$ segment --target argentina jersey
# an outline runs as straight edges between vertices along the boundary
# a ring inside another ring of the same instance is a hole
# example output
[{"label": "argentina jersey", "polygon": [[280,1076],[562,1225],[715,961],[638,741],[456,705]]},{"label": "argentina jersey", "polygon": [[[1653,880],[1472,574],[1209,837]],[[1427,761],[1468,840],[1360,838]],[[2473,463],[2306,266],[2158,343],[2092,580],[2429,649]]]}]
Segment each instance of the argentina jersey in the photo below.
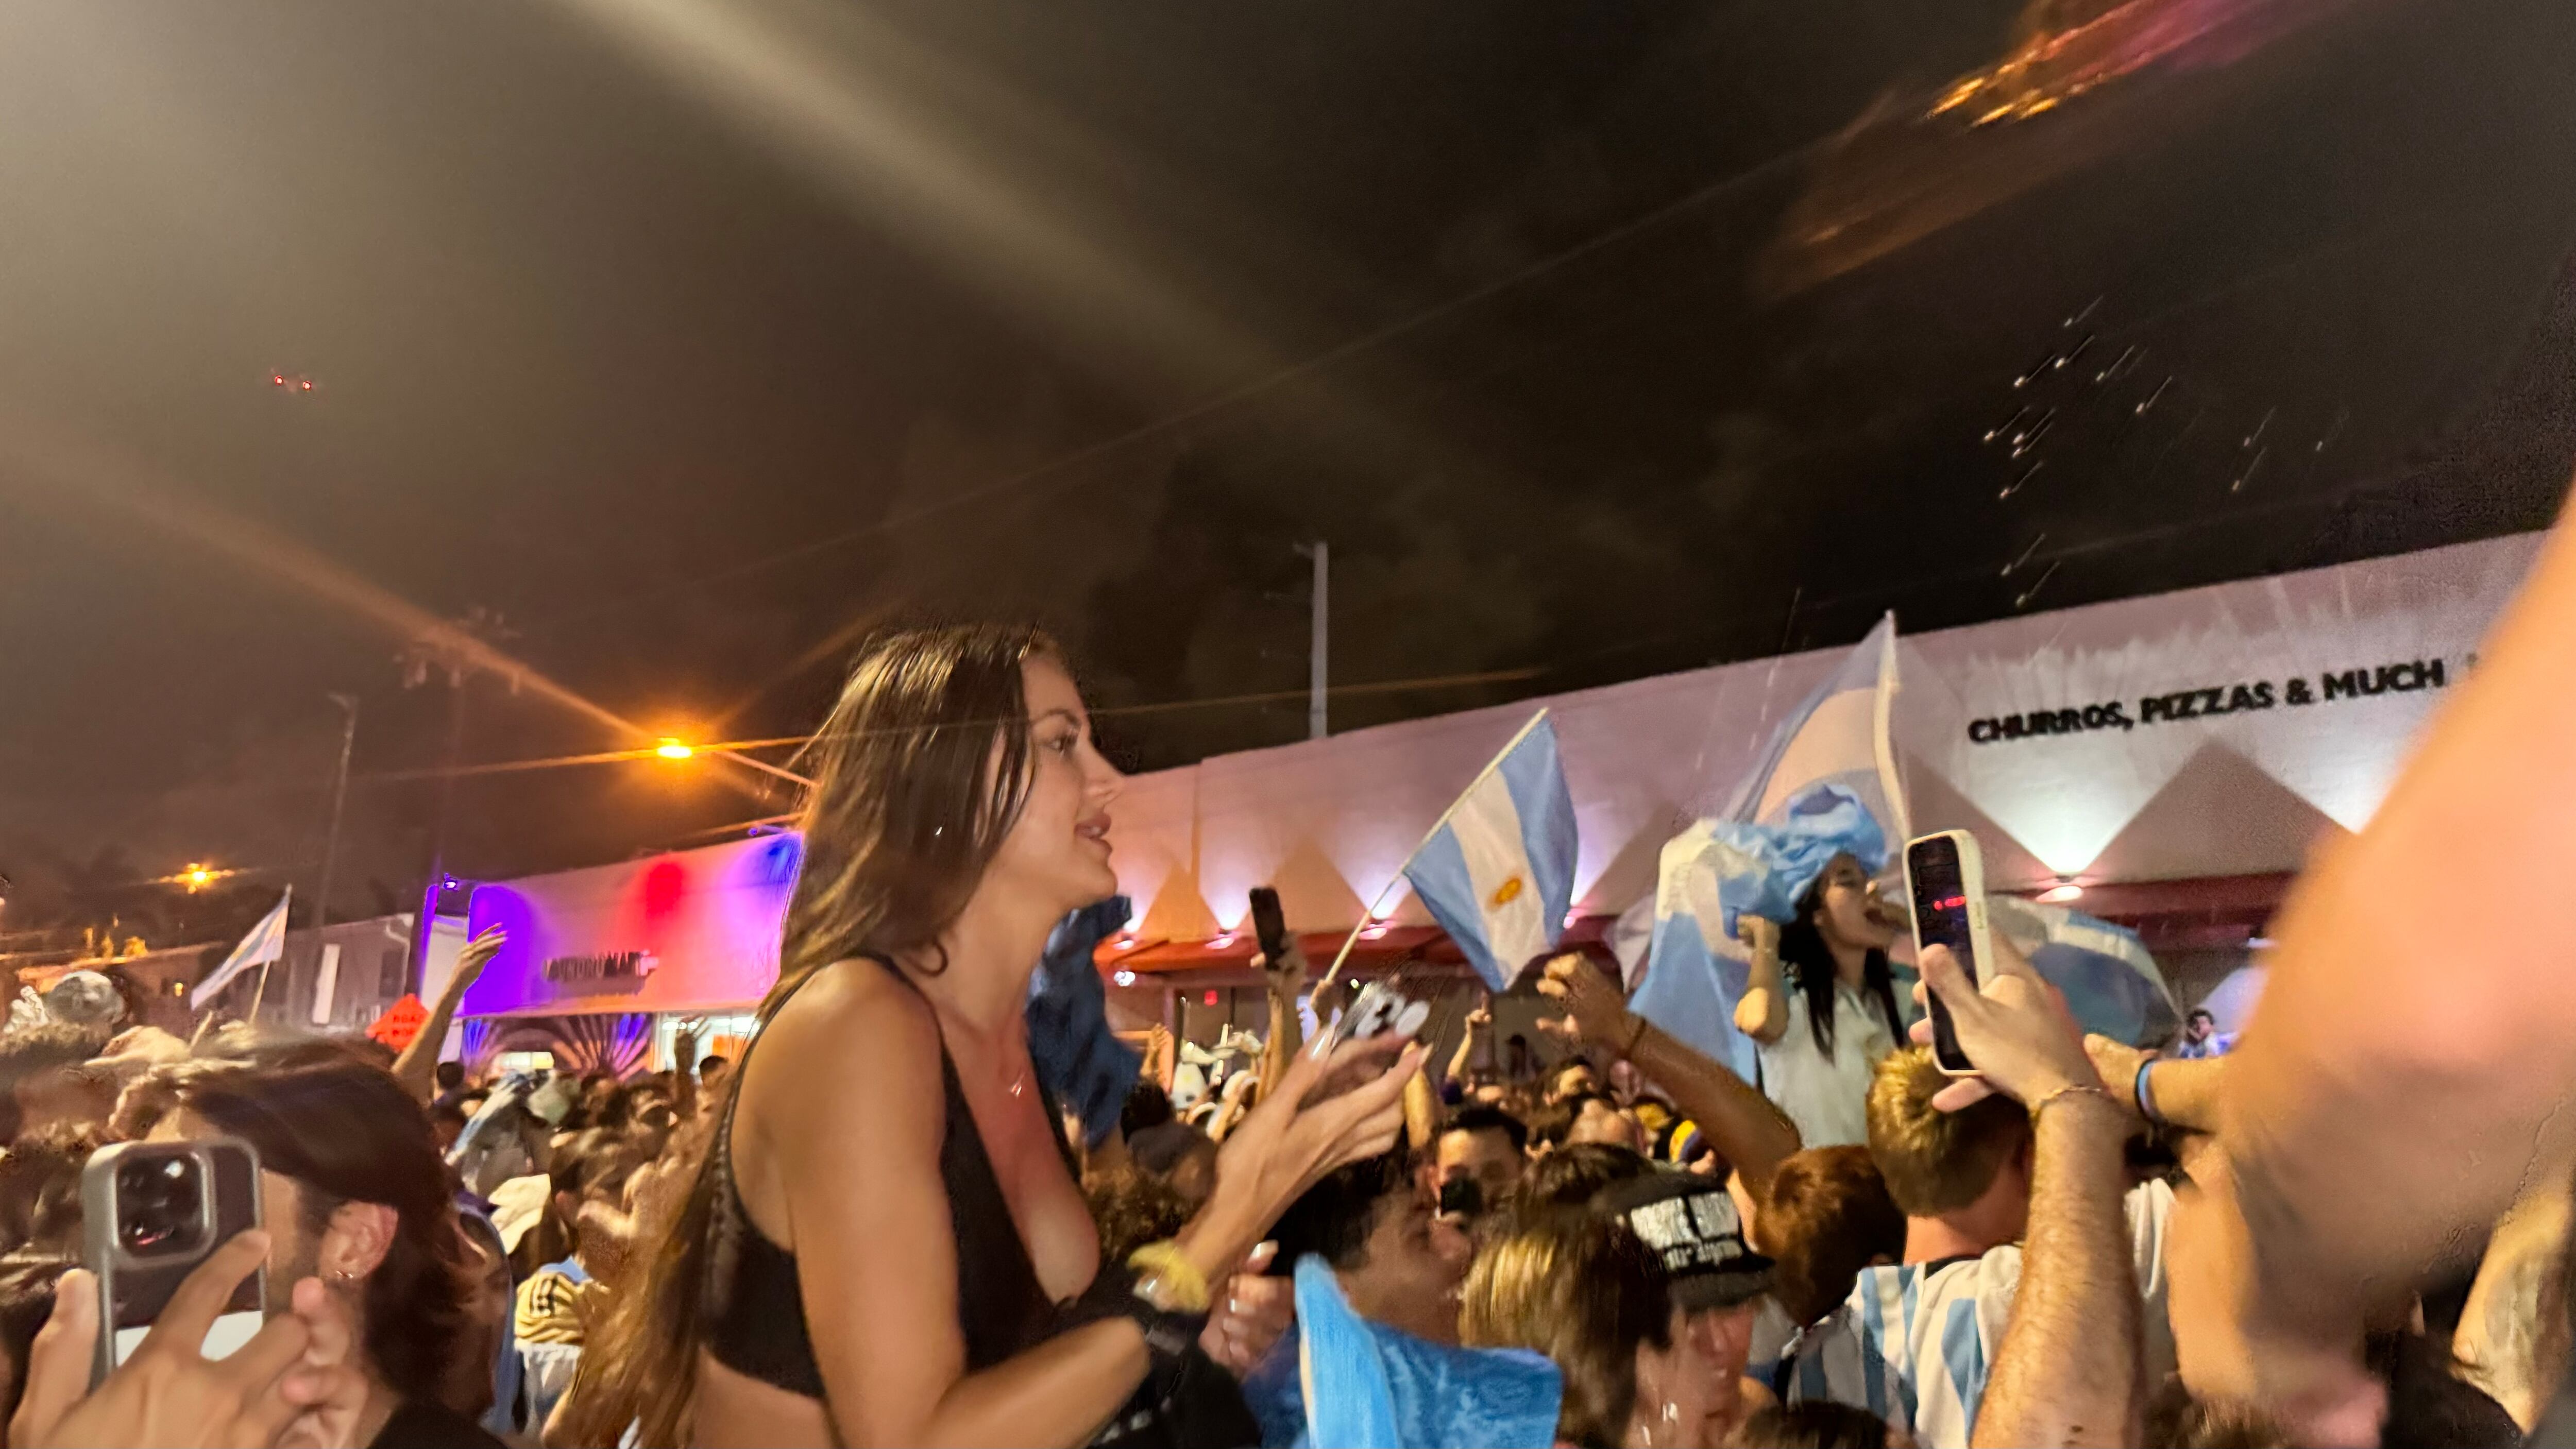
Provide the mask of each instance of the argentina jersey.
[{"label": "argentina jersey", "polygon": [[[1786,1402],[1829,1399],[1907,1426],[1922,1449],[1966,1449],[1994,1357],[2001,1346],[2021,1277],[2022,1250],[2009,1244],[1976,1257],[1862,1269],[1847,1300],[1792,1341],[1773,1379]],[[2145,1358],[2150,1383],[2160,1382],[2175,1366],[2162,1267],[2164,1231],[2173,1201],[2171,1188],[2159,1180],[2130,1192],[2125,1204],[2136,1270],[2145,1303]]]}]

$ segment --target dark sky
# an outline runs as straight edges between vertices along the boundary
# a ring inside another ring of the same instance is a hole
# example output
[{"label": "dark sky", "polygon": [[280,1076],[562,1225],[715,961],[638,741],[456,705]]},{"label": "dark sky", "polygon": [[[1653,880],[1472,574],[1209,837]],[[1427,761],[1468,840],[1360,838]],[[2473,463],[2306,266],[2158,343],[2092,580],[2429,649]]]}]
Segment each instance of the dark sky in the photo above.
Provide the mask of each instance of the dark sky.
[{"label": "dark sky", "polygon": [[[810,727],[859,633],[889,619],[1033,615],[1068,641],[1096,703],[1116,708],[1299,689],[1305,680],[1305,537],[1333,544],[1337,682],[1524,671],[1513,683],[1347,697],[1335,722],[1357,725],[1856,637],[1885,608],[1919,629],[2542,526],[2575,459],[2576,9],[2553,0],[2272,0],[2289,29],[2147,64],[2044,116],[1982,128],[1922,120],[1928,97],[2004,53],[2020,27],[2106,8],[1980,0],[1390,6],[1370,0],[708,4],[706,0],[451,0],[415,7],[28,0],[0,11],[0,865],[26,889],[113,846],[144,876],[201,858],[313,884],[342,690],[363,702],[338,910],[400,896],[426,861],[435,785],[370,777],[439,759],[447,690],[402,688],[398,609],[499,612],[531,669],[649,732],[760,738]],[[466,780],[453,795],[452,867],[475,876],[594,863],[780,809],[703,768],[623,765]],[[1113,753],[1140,769],[1302,736],[1297,701],[1108,716]],[[494,761],[637,744],[537,687],[470,684],[464,755]]]}]

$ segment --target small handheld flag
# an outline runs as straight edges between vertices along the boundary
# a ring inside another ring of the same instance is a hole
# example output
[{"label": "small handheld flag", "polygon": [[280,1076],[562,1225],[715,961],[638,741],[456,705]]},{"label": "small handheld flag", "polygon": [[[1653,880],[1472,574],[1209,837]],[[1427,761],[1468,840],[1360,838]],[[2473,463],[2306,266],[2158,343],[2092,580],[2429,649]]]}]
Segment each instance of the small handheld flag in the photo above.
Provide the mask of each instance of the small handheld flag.
[{"label": "small handheld flag", "polygon": [[1576,824],[1552,722],[1542,709],[1467,788],[1408,860],[1401,873],[1493,992],[1505,992],[1530,962],[1558,944],[1571,903],[1578,846]]}]

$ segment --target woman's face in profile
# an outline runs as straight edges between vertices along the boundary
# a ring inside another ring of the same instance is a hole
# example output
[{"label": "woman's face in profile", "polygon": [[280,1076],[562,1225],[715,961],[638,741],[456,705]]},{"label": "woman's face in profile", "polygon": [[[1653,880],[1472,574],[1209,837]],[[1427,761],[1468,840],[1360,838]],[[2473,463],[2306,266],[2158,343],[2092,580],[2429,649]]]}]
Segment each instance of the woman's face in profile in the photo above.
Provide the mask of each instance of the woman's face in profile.
[{"label": "woman's face in profile", "polygon": [[1069,674],[1050,658],[1032,658],[1023,667],[1029,726],[1029,787],[1024,807],[993,861],[990,876],[1008,888],[1043,899],[1057,915],[1114,895],[1118,883],[1110,865],[1109,806],[1123,788],[1123,776],[1100,754],[1092,738],[1087,712]]}]

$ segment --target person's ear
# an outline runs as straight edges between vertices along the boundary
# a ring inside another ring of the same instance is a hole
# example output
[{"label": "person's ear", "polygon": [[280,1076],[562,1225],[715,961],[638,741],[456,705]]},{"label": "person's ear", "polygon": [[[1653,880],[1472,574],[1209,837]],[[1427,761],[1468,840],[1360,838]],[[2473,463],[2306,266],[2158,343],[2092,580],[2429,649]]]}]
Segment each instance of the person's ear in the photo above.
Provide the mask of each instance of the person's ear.
[{"label": "person's ear", "polygon": [[352,1283],[369,1277],[384,1261],[399,1228],[399,1213],[389,1205],[352,1201],[335,1209],[326,1225],[316,1257],[322,1278],[333,1283]]}]

